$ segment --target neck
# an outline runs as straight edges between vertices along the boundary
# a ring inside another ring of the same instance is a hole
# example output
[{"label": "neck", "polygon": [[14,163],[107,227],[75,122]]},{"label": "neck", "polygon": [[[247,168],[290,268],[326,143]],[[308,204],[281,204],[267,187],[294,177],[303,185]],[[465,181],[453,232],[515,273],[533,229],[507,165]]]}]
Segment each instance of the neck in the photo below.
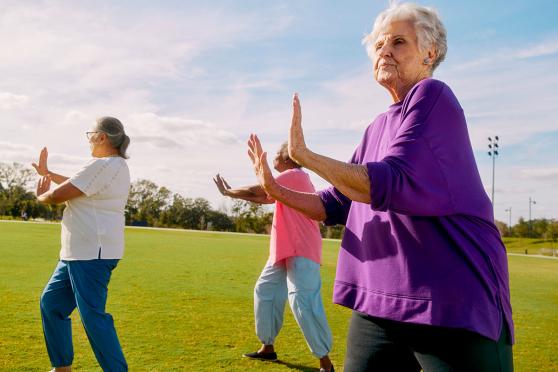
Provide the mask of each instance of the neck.
[{"label": "neck", "polygon": [[107,157],[119,156],[118,152],[119,151],[113,148],[100,148],[92,156],[100,158]]},{"label": "neck", "polygon": [[401,101],[405,98],[407,94],[412,88],[414,86],[419,82],[427,78],[430,78],[431,76],[427,74],[419,77],[411,82],[399,82],[392,86],[388,86],[387,88],[390,93],[392,97],[393,102],[396,103]]}]

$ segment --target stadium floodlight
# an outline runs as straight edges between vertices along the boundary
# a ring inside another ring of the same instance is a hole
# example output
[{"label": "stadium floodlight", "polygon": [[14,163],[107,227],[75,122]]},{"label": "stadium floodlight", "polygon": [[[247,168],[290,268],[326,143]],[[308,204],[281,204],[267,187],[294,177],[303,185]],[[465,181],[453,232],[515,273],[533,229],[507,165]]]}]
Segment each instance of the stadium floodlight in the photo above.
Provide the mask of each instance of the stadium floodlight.
[{"label": "stadium floodlight", "polygon": [[512,215],[512,208],[511,206],[508,208],[504,210],[509,213],[509,230],[510,238],[512,235],[512,225],[511,221]]},{"label": "stadium floodlight", "polygon": [[531,210],[531,206],[537,203],[536,202],[536,201],[530,197],[529,198],[529,237],[532,237],[532,225]]},{"label": "stadium floodlight", "polygon": [[492,159],[492,195],[491,200],[493,208],[494,210],[494,204],[495,182],[495,160],[496,158],[499,154],[499,146],[498,142],[499,140],[499,136],[495,136],[494,139],[492,137],[488,137],[488,142],[489,140],[488,147],[489,149],[488,154]]}]

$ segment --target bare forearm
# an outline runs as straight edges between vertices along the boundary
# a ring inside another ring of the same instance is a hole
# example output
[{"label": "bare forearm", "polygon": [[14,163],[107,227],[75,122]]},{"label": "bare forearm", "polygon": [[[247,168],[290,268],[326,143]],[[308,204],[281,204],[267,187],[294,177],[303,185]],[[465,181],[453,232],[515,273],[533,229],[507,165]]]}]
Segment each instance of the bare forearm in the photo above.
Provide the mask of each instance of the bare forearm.
[{"label": "bare forearm", "polygon": [[53,198],[53,192],[51,191],[49,191],[37,197],[37,199],[39,203],[48,205],[51,204],[57,204],[57,203]]},{"label": "bare forearm", "polygon": [[272,198],[288,206],[289,207],[298,211],[310,218],[317,221],[323,221],[326,217],[326,212],[320,197],[314,193],[307,193],[295,191],[284,187],[275,182],[266,189]]},{"label": "bare forearm", "polygon": [[70,178],[50,171],[47,173],[48,175],[54,183],[59,184],[61,184]]},{"label": "bare forearm", "polygon": [[274,203],[274,201],[266,197],[268,196],[235,196],[237,197],[229,196],[238,199],[239,199],[260,204],[270,204]]},{"label": "bare forearm", "polygon": [[234,189],[232,188],[222,188],[221,191],[224,195],[234,198],[242,198],[267,197],[267,195],[263,188],[258,184],[254,185],[251,185],[239,187]]},{"label": "bare forearm", "polygon": [[261,204],[271,204],[275,202],[269,199],[266,193],[261,186],[257,185],[252,186],[247,186],[234,189],[230,188],[223,191],[224,195],[236,199],[240,199]]},{"label": "bare forearm", "polygon": [[313,171],[330,183],[351,200],[370,204],[370,183],[368,173],[366,166],[358,164],[354,164],[343,162],[320,155],[308,150],[304,157],[302,162],[305,167]]}]

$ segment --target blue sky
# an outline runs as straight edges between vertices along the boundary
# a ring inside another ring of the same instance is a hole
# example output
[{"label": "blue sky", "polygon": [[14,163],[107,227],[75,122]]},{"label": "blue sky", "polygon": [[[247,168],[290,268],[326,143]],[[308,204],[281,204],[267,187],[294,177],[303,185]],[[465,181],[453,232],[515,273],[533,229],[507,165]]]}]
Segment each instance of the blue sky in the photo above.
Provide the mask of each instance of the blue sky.
[{"label": "blue sky", "polygon": [[[371,64],[360,41],[388,1],[157,1],[1,1],[0,5],[0,74],[0,161],[32,162],[43,145],[50,147],[52,169],[71,175],[89,156],[84,134],[97,116],[113,115],[122,119],[132,138],[130,165],[133,179],[148,178],[188,197],[207,197],[217,208],[229,205],[214,188],[210,177],[220,171],[233,186],[256,182],[244,146],[249,132],[258,132],[269,152],[274,152],[287,135],[292,93],[297,90],[301,96],[307,141],[312,149],[338,159],[348,159],[361,137],[364,128],[390,104],[389,95],[372,79]],[[449,55],[433,76],[446,82],[455,92],[467,115],[471,139],[485,187],[491,192],[491,163],[486,151],[488,136],[500,135],[501,155],[497,160],[495,216],[507,222],[506,208],[512,207],[512,217],[527,216],[529,195],[536,200],[533,217],[558,218],[558,72],[558,1],[429,1],[421,4],[437,8],[448,31]],[[311,177],[319,189],[327,185],[316,176]]]}]

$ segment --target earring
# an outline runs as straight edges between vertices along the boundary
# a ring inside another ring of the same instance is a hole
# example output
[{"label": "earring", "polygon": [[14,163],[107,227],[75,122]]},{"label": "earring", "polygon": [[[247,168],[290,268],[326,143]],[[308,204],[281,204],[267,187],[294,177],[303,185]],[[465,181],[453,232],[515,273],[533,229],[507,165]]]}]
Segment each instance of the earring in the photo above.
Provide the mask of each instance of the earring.
[{"label": "earring", "polygon": [[429,58],[425,58],[423,61],[423,64],[428,65],[430,63],[430,59]]}]

